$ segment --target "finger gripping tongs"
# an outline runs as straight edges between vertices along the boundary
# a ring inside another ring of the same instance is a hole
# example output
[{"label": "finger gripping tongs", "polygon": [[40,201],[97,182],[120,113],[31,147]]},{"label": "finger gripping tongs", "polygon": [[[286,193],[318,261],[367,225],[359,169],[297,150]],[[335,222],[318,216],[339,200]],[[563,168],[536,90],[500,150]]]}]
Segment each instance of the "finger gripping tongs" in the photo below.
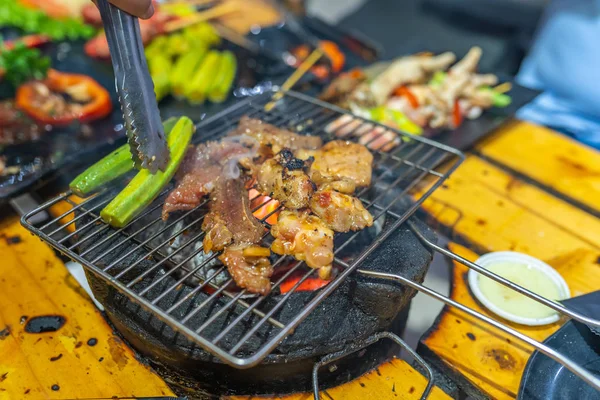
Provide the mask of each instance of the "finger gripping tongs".
[{"label": "finger gripping tongs", "polygon": [[133,161],[136,167],[147,169],[154,173],[159,169],[164,171],[169,160],[169,153],[154,91],[154,86],[149,73],[144,53],[144,49],[141,37],[138,19],[114,6],[106,0],[97,0],[111,56],[115,77],[115,84],[125,123],[126,131]]}]

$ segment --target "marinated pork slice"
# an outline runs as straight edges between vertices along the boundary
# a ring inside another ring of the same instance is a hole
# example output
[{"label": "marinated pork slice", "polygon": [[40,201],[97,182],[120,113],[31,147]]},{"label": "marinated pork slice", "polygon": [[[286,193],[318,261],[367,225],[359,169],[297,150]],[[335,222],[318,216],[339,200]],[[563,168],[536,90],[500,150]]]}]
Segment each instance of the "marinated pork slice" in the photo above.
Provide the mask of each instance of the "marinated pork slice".
[{"label": "marinated pork slice", "polygon": [[216,178],[221,175],[222,170],[227,163],[249,153],[249,148],[241,143],[230,141],[209,142],[190,148],[177,173],[176,179],[177,183],[175,188],[170,192],[165,201],[162,213],[163,220],[167,220],[170,212],[182,210],[191,210],[200,204],[203,197],[211,192],[214,188]]},{"label": "marinated pork slice", "polygon": [[305,161],[295,158],[290,149],[285,148],[272,159],[268,160],[262,164],[257,175],[257,179],[258,189],[264,194],[279,201],[284,207],[292,209],[300,209],[308,206],[311,197],[315,190],[315,186],[304,170],[308,168]]},{"label": "marinated pork slice", "polygon": [[333,247],[333,240],[334,232],[326,226],[320,218],[310,214],[307,210],[299,211],[294,211],[284,210],[279,215],[277,224],[273,225],[271,229],[271,234],[275,239],[272,244],[271,249],[274,253],[282,255],[293,255],[297,260],[305,261],[308,266],[315,269],[319,269],[318,274],[321,279],[330,279],[332,264],[334,258]]},{"label": "marinated pork slice", "polygon": [[322,146],[322,141],[320,137],[314,136],[301,135],[275,126],[267,123],[259,119],[255,119],[244,116],[240,120],[237,128],[230,132],[230,135],[246,135],[254,138],[259,142],[261,146],[266,146],[271,148],[274,154],[278,153],[284,148],[289,148],[292,150],[303,149],[316,149]]},{"label": "marinated pork slice", "polygon": [[222,255],[217,258],[227,267],[228,271],[238,286],[245,289],[249,292],[264,295],[268,294],[271,289],[271,285],[270,278],[273,272],[273,268],[268,258],[263,256],[244,255],[245,251],[254,247],[252,245],[244,244],[235,244],[226,248]]},{"label": "marinated pork slice", "polygon": [[313,196],[310,203],[310,207],[313,213],[321,219],[330,228],[338,232],[357,231],[373,225],[373,217],[358,198],[346,194],[340,193],[330,188],[325,187],[316,192]]},{"label": "marinated pork slice", "polygon": [[250,200],[242,179],[230,179],[220,176],[215,181],[215,187],[211,196],[209,205],[210,209],[202,224],[202,228],[206,233],[203,243],[205,253],[222,250],[233,241],[236,243],[255,244],[260,242],[265,231],[264,226],[253,216],[249,206]]},{"label": "marinated pork slice", "polygon": [[[311,166],[310,174],[315,183],[334,181],[341,181],[348,180],[353,182],[356,187],[365,187],[370,185],[371,181],[373,156],[365,146],[348,141],[336,140],[328,143],[314,153],[314,160]],[[346,193],[352,193],[352,191]]]}]

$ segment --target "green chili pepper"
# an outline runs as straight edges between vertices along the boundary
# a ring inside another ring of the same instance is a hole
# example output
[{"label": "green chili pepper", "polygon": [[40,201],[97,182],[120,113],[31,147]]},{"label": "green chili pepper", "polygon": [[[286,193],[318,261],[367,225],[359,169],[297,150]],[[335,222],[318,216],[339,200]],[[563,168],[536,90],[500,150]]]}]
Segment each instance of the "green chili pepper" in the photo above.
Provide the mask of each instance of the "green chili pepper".
[{"label": "green chili pepper", "polygon": [[229,94],[236,74],[237,66],[237,61],[233,53],[229,51],[226,51],[221,54],[221,61],[218,74],[215,78],[215,83],[208,95],[210,102],[219,103],[225,101]]},{"label": "green chili pepper", "polygon": [[208,47],[218,45],[221,41],[220,37],[216,31],[213,26],[205,22],[200,22],[202,23],[195,24],[186,28],[182,31],[183,36],[193,43],[202,43]]},{"label": "green chili pepper", "polygon": [[181,117],[174,126],[167,140],[170,153],[170,160],[164,172],[160,170],[154,174],[147,170],[141,170],[131,181],[100,213],[102,219],[113,227],[124,227],[156,198],[173,177],[185,155],[192,136],[194,131],[194,126],[191,120],[186,117]]},{"label": "green chili pepper", "polygon": [[158,55],[148,59],[148,65],[151,77],[154,83],[154,89],[157,100],[158,101],[168,94],[170,93],[171,88],[169,75],[173,65],[170,58],[164,55]]},{"label": "green chili pepper", "polygon": [[180,57],[175,63],[170,75],[170,82],[174,96],[178,97],[182,97],[189,86],[190,86],[193,75],[202,65],[208,50],[203,46]]},{"label": "green chili pepper", "polygon": [[491,93],[493,102],[493,105],[496,107],[502,108],[506,107],[511,104],[512,100],[513,99],[509,96],[505,94],[497,92],[497,91],[490,87],[483,87],[479,89],[479,90]]},{"label": "green chili pepper", "polygon": [[187,86],[186,84],[184,95],[192,104],[198,104],[203,102],[214,86],[214,78],[218,74],[221,58],[216,50],[209,51],[209,52],[191,81]]},{"label": "green chili pepper", "polygon": [[168,45],[168,40],[167,36],[158,36],[147,45],[144,50],[147,59],[151,59],[157,56],[164,56],[167,51],[166,49]]},{"label": "green chili pepper", "polygon": [[401,112],[397,110],[390,109],[380,106],[370,110],[371,119],[377,122],[395,127],[401,131],[415,135],[421,135],[423,132],[421,127],[413,122]]},{"label": "green chili pepper", "polygon": [[[71,190],[77,195],[81,197],[85,197],[107,183],[114,180],[128,172],[134,169],[134,165],[131,156],[129,145],[125,144],[87,169],[73,180],[69,185]],[[164,130],[169,138],[171,131],[179,119],[173,117],[166,120],[163,123]]]}]

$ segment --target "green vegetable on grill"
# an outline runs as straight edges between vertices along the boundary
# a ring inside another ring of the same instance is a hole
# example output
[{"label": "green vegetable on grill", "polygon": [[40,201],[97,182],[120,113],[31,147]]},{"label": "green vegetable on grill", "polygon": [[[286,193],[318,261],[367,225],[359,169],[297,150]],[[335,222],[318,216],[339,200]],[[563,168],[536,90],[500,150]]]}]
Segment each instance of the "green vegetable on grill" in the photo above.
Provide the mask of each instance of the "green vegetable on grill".
[{"label": "green vegetable on grill", "polygon": [[[87,169],[73,180],[69,185],[71,190],[80,197],[84,197],[95,191],[106,184],[122,176],[134,168],[129,145],[125,144]],[[168,138],[172,130],[179,119],[174,117],[166,120],[162,123]]]},{"label": "green vegetable on grill", "polygon": [[185,155],[194,131],[194,125],[188,117],[181,117],[172,129],[167,139],[170,155],[170,160],[164,172],[160,170],[154,174],[147,170],[141,170],[130,182],[100,213],[102,219],[113,227],[121,228],[126,225],[156,198],[173,177]]}]

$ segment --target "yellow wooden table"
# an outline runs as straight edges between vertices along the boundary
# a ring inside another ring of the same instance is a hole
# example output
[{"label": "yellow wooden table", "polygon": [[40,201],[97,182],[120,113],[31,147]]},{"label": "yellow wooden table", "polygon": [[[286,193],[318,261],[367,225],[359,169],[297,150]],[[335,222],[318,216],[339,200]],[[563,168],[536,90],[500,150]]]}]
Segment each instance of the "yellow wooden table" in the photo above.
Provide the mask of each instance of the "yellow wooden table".
[{"label": "yellow wooden table", "polygon": [[[513,123],[500,130],[478,147],[445,185],[424,206],[434,224],[444,228],[471,249],[454,245],[451,249],[470,259],[477,257],[473,250],[481,251],[512,249],[529,253],[546,261],[557,269],[567,280],[574,296],[600,287],[600,222],[588,212],[600,203],[600,172],[591,166],[600,166],[600,155],[551,131],[523,123]],[[70,399],[173,395],[168,386],[127,347],[111,329],[85,293],[50,249],[23,229],[15,216],[4,220],[0,227],[0,399]],[[435,327],[422,339],[421,347],[427,350],[454,375],[492,398],[514,398],[530,349],[456,311],[444,310]],[[393,360],[359,379],[323,393],[321,397],[331,399],[417,399],[426,384],[425,378],[403,360]],[[38,334],[25,333],[26,320],[40,315],[61,315],[67,322],[58,331]],[[470,296],[464,281],[464,267],[454,266],[452,297],[481,312],[485,313]],[[559,324],[541,328],[515,327],[540,341],[556,330]],[[429,399],[446,399],[450,397],[435,387]],[[299,394],[285,399],[311,399],[311,394]]]},{"label": "yellow wooden table", "polygon": [[[600,220],[596,217],[600,212],[600,153],[550,130],[521,122],[512,122],[478,145],[442,188],[426,201],[423,207],[430,217],[430,222],[467,247],[451,244],[451,250],[473,261],[483,252],[509,250],[524,252],[543,260],[556,269],[568,283],[572,297],[600,289]],[[483,398],[506,399],[516,397],[522,373],[532,349],[509,336],[455,309],[445,308],[430,331],[421,340],[419,350],[436,367],[456,380],[472,395]],[[467,267],[455,264],[452,277],[452,298],[490,317],[498,318],[481,307],[468,290],[466,279]],[[565,320],[548,326],[529,327],[501,321],[541,342],[557,330]]]}]

